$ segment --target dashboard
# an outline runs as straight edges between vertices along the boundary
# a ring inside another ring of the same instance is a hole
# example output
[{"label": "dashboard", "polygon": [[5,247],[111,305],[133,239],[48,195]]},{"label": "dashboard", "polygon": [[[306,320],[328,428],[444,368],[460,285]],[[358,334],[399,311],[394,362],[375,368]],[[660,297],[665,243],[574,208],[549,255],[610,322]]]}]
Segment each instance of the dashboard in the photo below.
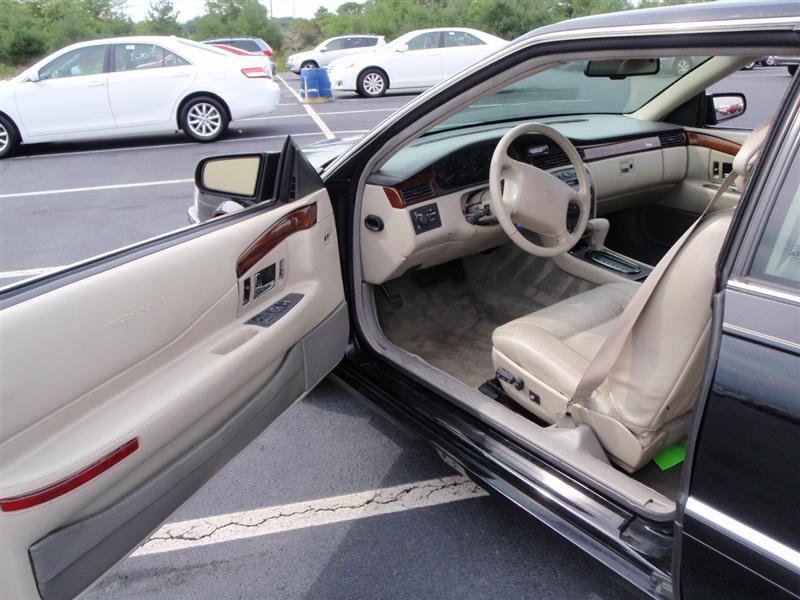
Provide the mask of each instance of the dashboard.
[{"label": "dashboard", "polygon": [[[415,268],[425,268],[503,244],[507,237],[491,214],[488,187],[489,172],[493,153],[502,136],[517,123],[504,123],[431,133],[416,140],[399,151],[368,177],[363,209],[373,225],[363,229],[361,245],[367,283],[381,283]],[[592,189],[592,216],[624,207],[629,203],[651,201],[654,193],[672,188],[687,176],[688,136],[681,127],[665,123],[641,121],[618,115],[590,115],[573,118],[543,120],[574,143],[588,171]],[[575,171],[562,149],[549,139],[538,134],[529,134],[518,137],[507,150],[511,157],[549,172],[571,186],[577,186]],[[578,221],[577,205],[567,216],[567,227],[571,230]]]}]

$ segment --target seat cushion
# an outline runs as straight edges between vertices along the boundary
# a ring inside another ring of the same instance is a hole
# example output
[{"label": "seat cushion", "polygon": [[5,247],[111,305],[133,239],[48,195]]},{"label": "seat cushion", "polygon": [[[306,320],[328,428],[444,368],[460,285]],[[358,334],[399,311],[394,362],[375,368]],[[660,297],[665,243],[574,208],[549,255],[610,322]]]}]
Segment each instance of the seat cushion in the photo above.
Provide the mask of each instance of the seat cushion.
[{"label": "seat cushion", "polygon": [[572,394],[581,376],[597,353],[614,324],[640,285],[633,282],[620,282],[601,286],[562,301],[531,314],[509,322],[495,329],[492,339],[494,349],[548,386],[558,391],[568,399]]}]

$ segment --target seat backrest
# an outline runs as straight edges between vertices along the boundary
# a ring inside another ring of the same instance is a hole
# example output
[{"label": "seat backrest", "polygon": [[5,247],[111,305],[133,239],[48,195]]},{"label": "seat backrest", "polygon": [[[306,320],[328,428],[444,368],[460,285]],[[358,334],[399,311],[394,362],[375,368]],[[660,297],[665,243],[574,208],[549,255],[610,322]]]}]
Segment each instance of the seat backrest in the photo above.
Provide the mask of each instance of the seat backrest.
[{"label": "seat backrest", "polygon": [[[732,220],[733,208],[706,216],[670,263],[635,323],[607,379],[611,399],[618,417],[633,431],[639,433],[658,430],[666,423],[690,411],[698,394],[705,367],[711,320],[711,301],[714,290],[717,260]],[[744,189],[771,123],[765,123],[750,134],[735,157],[733,167],[736,174],[736,186],[740,191]]]},{"label": "seat backrest", "polygon": [[729,209],[709,215],[686,242],[665,273],[634,326],[607,380],[612,401],[619,416],[633,432],[656,431],[665,423],[689,411],[697,395],[705,366],[711,318],[711,299],[713,294],[717,259],[731,222],[733,210]]}]

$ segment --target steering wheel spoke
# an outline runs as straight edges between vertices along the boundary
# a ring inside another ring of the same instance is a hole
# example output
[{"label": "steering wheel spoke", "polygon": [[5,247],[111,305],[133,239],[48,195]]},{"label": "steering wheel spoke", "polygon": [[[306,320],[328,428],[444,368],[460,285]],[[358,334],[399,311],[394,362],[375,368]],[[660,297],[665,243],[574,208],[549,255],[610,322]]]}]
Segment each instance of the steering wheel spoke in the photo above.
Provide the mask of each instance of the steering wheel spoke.
[{"label": "steering wheel spoke", "polygon": [[[576,149],[566,138],[551,127],[540,123],[527,123],[516,127],[505,134],[494,151],[490,171],[490,194],[492,209],[500,224],[512,240],[529,253],[541,256],[554,256],[568,251],[580,238],[584,231],[588,220],[590,197],[587,171]],[[519,136],[533,132],[545,136],[560,146],[575,167],[578,183],[577,191],[553,175],[532,165],[514,159],[508,155],[508,149]],[[567,229],[567,219],[569,204],[579,205],[580,213],[577,227],[570,233]],[[535,233],[543,240],[543,244],[534,243],[519,233],[518,224]]]}]

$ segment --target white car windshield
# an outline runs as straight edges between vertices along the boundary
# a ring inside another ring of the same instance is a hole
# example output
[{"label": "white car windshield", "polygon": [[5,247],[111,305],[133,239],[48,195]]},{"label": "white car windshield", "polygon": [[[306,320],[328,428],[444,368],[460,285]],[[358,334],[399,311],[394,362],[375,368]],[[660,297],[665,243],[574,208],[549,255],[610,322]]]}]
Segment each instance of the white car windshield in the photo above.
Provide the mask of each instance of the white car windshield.
[{"label": "white car windshield", "polygon": [[561,64],[526,78],[508,86],[460,111],[432,130],[451,129],[475,124],[518,120],[530,118],[582,114],[623,114],[635,111],[708,59],[708,55],[687,57],[660,57],[658,73],[650,75],[639,75],[620,78],[589,76],[585,74],[588,61],[575,61]]}]

